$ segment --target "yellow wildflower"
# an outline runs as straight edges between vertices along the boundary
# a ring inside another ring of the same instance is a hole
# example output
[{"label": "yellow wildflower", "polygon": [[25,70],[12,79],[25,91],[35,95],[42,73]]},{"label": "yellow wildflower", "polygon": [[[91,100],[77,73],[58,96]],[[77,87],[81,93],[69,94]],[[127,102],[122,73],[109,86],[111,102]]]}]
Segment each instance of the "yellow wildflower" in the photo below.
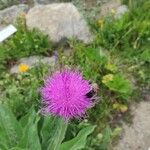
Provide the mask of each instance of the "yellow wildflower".
[{"label": "yellow wildflower", "polygon": [[103,76],[102,83],[104,83],[104,84],[108,82],[113,80],[113,74],[110,74]]},{"label": "yellow wildflower", "polygon": [[111,9],[111,12],[114,16],[116,14],[116,10],[115,9]]},{"label": "yellow wildflower", "polygon": [[104,25],[104,19],[100,19],[98,20],[98,24],[102,29]]},{"label": "yellow wildflower", "polygon": [[19,72],[27,72],[29,70],[29,66],[25,64],[20,64],[18,70],[19,68]]}]

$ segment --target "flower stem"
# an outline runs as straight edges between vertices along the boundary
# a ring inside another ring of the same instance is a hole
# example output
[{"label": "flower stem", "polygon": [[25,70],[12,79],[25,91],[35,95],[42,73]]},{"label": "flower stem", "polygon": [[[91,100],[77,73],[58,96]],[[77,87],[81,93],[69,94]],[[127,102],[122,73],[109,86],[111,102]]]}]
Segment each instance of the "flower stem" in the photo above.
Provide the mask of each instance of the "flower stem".
[{"label": "flower stem", "polygon": [[48,149],[46,150],[60,150],[60,146],[62,142],[65,137],[65,135],[67,128],[68,124],[67,121],[66,121],[62,118],[57,118],[56,121],[56,123],[53,130],[55,131],[53,135],[54,136],[50,138],[49,141]]}]

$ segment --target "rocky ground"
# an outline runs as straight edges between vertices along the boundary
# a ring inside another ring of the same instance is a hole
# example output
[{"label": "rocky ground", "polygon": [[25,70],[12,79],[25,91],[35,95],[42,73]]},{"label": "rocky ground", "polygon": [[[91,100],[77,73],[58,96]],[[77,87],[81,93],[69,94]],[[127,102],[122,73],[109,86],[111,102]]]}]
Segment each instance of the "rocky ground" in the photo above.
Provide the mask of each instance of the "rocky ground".
[{"label": "rocky ground", "polygon": [[[147,96],[147,101],[143,101],[138,104],[133,104],[131,108],[131,113],[133,116],[133,122],[130,126],[125,123],[123,125],[123,132],[121,136],[118,145],[114,146],[114,150],[149,150],[150,148],[150,100],[150,96]],[[75,34],[78,38],[83,40],[83,41],[87,42],[89,38],[89,31],[84,21],[81,17],[79,13],[74,6],[69,7],[71,6],[69,4],[68,11],[72,11],[74,8],[75,14],[73,11],[72,16],[73,17],[75,22],[74,24],[74,28],[72,28],[71,27],[71,21],[69,27],[65,28],[66,22],[68,26],[68,22],[64,17],[63,21],[59,19],[57,23],[57,21],[52,23],[48,22],[48,20],[44,20],[48,23],[43,26],[44,28],[43,30],[45,30],[49,27],[49,23],[51,28],[55,28],[58,24],[63,26],[59,28],[58,28],[61,35],[55,34],[59,31],[58,30],[54,30],[53,29],[54,33],[50,33],[49,32],[50,36],[55,35],[56,39],[60,40],[59,39],[60,36],[64,36],[64,35],[69,37]],[[3,10],[0,10],[0,29],[6,24],[13,23],[19,13],[24,12],[26,13],[30,6],[26,5],[22,4],[24,5],[12,6],[11,8],[7,8]],[[101,11],[102,11],[101,15],[105,15],[108,11],[112,9],[116,9],[120,7],[120,3],[117,2],[119,1],[112,0],[107,3],[101,6]],[[34,0],[35,6],[37,3],[44,4],[48,4],[52,2],[52,0]],[[87,0],[87,5],[89,6],[93,6],[97,3],[96,2],[95,0]],[[33,20],[31,19],[36,17],[29,18],[35,13],[35,12],[30,11],[28,15],[28,23]],[[54,62],[55,60],[52,58],[45,58],[41,60],[46,63],[50,61]],[[78,37],[78,32],[76,31],[80,30],[84,31],[82,37]],[[55,14],[54,10],[52,10],[53,14],[53,16],[58,16],[61,18],[61,14]],[[16,73],[17,71],[16,66],[13,67],[11,71]],[[35,22],[32,22],[30,26],[34,26],[38,24]],[[30,62],[27,57],[27,61],[26,59],[20,60],[21,62],[26,60],[26,62]],[[32,65],[34,65],[37,60],[35,57],[35,62],[33,62],[33,57],[32,59]],[[69,17],[66,11],[66,18]],[[123,6],[123,9],[127,10],[127,8]],[[41,9],[45,9],[43,5]],[[68,34],[68,29],[70,33],[70,35],[68,35]],[[37,22],[39,22],[38,18],[37,17]],[[48,13],[50,12],[44,12],[46,13],[44,14]],[[73,33],[72,29],[75,31]],[[35,7],[33,10],[36,9]],[[30,4],[33,5],[33,3]],[[55,17],[54,18],[55,21]]]},{"label": "rocky ground", "polygon": [[149,150],[150,148],[150,95],[148,101],[143,101],[138,104],[133,104],[131,108],[131,113],[133,116],[132,124],[130,125],[126,125],[128,124],[124,123],[123,128],[124,131],[121,136],[118,144],[115,148],[114,146],[114,150]]}]

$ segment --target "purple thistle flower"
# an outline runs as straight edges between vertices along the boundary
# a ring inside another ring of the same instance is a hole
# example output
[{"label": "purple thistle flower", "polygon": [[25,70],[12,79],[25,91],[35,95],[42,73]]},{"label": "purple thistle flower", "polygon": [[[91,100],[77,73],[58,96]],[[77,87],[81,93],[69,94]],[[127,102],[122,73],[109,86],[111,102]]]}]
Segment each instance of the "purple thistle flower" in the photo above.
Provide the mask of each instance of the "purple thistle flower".
[{"label": "purple thistle flower", "polygon": [[68,70],[64,70],[64,71],[55,73],[50,77],[46,80],[44,85],[41,89],[40,91],[42,96],[43,104],[46,106],[41,110],[45,113],[48,113],[62,117],[66,120],[68,120],[74,117],[80,117],[84,115],[86,110],[92,106],[92,99],[87,97],[86,94],[91,91],[92,88],[88,81],[83,79],[81,74],[79,72],[75,71]]}]

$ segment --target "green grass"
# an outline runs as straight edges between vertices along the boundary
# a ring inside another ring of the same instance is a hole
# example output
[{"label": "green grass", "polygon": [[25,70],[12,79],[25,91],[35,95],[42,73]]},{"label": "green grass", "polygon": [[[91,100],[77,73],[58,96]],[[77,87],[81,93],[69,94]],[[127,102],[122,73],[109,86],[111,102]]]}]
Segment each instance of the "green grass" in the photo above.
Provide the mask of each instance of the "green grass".
[{"label": "green grass", "polygon": [[[127,123],[130,116],[127,112],[123,112],[123,108],[128,108],[132,102],[138,99],[142,100],[142,96],[143,89],[149,89],[150,82],[149,73],[150,63],[149,38],[150,34],[149,25],[150,14],[149,13],[150,1],[146,1],[140,0],[136,1],[128,0],[130,1],[125,0],[122,2],[129,5],[129,11],[120,19],[116,20],[113,15],[110,15],[105,18],[103,18],[104,22],[103,26],[100,26],[97,21],[90,23],[90,26],[95,36],[93,43],[87,45],[75,40],[68,40],[68,45],[71,50],[71,55],[69,56],[64,55],[63,50],[65,46],[59,49],[58,62],[58,66],[62,67],[66,66],[71,68],[80,70],[85,78],[98,86],[97,93],[98,99],[95,106],[87,112],[88,116],[87,118],[82,120],[80,124],[75,119],[70,124],[67,132],[66,139],[68,140],[75,136],[80,129],[85,127],[89,124],[96,124],[97,126],[92,136],[89,136],[86,148],[86,150],[106,150],[112,147],[113,142],[121,132],[119,125],[119,121],[125,116]],[[38,112],[40,100],[38,89],[42,84],[46,74],[48,73],[48,68],[45,66],[40,66],[32,69],[28,72],[24,74],[14,75],[8,75],[8,63],[31,55],[45,55],[50,56],[54,49],[47,37],[38,31],[29,31],[21,20],[19,21],[18,32],[11,38],[2,44],[0,46],[0,53],[1,69],[4,73],[0,74],[0,91],[2,95],[0,99],[0,103],[7,103],[15,114],[17,118],[19,118],[28,112],[31,106],[35,106]],[[111,77],[106,75],[112,75],[112,79],[105,77]],[[119,108],[115,108],[116,104]],[[120,118],[117,116],[123,116]]]},{"label": "green grass", "polygon": [[27,57],[33,55],[43,55],[50,56],[52,53],[52,44],[49,40],[48,37],[39,31],[34,29],[35,30],[28,30],[25,24],[25,21],[23,17],[19,17],[17,23],[17,33],[11,37],[7,40],[0,44],[0,60],[1,64],[0,65],[0,69],[3,69],[5,64],[11,64],[11,62],[13,62],[23,57]]},{"label": "green grass", "polygon": [[3,9],[4,9],[10,6],[15,5],[19,3],[19,0],[0,0],[0,10]]},{"label": "green grass", "polygon": [[19,118],[25,114],[27,113],[30,108],[30,107],[35,106],[37,110],[38,109],[40,104],[39,89],[40,87],[43,82],[45,75],[48,71],[48,67],[41,64],[42,65],[29,70],[27,73],[21,74],[16,75],[16,76],[8,74],[9,73],[3,73],[1,74],[0,83],[1,88],[0,89],[3,92],[0,98],[0,103],[7,103],[12,110],[16,116],[18,118]]}]

